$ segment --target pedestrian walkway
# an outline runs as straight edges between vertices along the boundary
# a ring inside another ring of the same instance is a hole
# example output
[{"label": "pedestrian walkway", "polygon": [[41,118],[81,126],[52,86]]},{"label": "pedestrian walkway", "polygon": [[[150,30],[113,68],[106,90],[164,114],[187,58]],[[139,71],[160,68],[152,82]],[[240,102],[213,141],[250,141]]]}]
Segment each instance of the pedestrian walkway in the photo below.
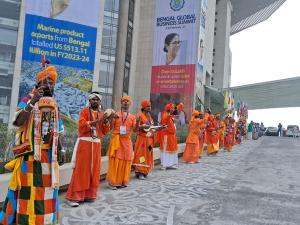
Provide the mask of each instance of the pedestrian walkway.
[{"label": "pedestrian walkway", "polygon": [[200,224],[208,218],[212,212],[219,210],[219,206],[212,204],[207,201],[208,190],[220,186],[223,191],[232,189],[230,185],[223,185],[222,181],[237,169],[244,158],[259,145],[263,139],[256,141],[246,141],[241,145],[235,146],[233,152],[228,152],[220,151],[217,156],[204,156],[198,164],[190,164],[180,163],[179,169],[173,170],[161,171],[158,167],[154,169],[147,179],[143,181],[136,179],[133,175],[130,184],[126,189],[112,190],[107,189],[105,182],[102,181],[97,201],[93,203],[86,203],[82,204],[77,208],[71,208],[65,204],[64,193],[60,195],[60,206],[61,224],[66,225],[116,225],[120,224],[135,225],[145,225]]}]

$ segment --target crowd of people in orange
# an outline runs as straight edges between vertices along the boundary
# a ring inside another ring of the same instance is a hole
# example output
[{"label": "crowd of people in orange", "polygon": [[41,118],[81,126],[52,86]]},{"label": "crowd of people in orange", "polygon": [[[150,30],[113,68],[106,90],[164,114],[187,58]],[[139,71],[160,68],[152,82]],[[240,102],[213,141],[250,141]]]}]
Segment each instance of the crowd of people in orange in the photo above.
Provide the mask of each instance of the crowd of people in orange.
[{"label": "crowd of people in orange", "polygon": [[[92,92],[88,98],[88,105],[80,110],[78,125],[78,137],[73,152],[71,163],[73,171],[66,196],[67,202],[71,207],[76,207],[82,202],[96,201],[100,181],[101,155],[101,139],[110,132],[110,143],[107,150],[108,162],[108,169],[106,180],[108,188],[114,190],[127,187],[130,179],[131,169],[134,168],[135,174],[138,179],[144,180],[154,166],[154,145],[159,144],[161,166],[162,170],[178,168],[178,150],[175,120],[181,119],[179,125],[184,124],[183,104],[176,105],[172,103],[166,105],[156,125],[151,115],[151,103],[148,99],[141,102],[141,110],[136,116],[130,113],[129,109],[132,103],[130,96],[123,96],[120,101],[121,110],[117,112],[112,109],[103,110],[101,106],[101,95],[97,92]],[[56,224],[59,220],[59,204],[58,200],[59,178],[59,170],[58,166],[64,163],[64,154],[61,138],[63,127],[58,105],[53,97],[58,74],[54,66],[47,66],[39,73],[36,80],[36,87],[28,95],[21,99],[16,112],[16,117],[13,124],[17,127],[16,144],[13,150],[15,158],[5,166],[12,174],[6,198],[0,213],[0,224]],[[240,144],[245,132],[245,121],[241,118],[237,123],[231,116],[221,120],[220,114],[213,115],[208,109],[205,113],[195,110],[192,114],[188,127],[185,150],[183,156],[183,161],[187,163],[197,163],[203,154],[205,144],[207,144],[207,155],[216,155],[221,147],[230,152],[235,144]],[[132,142],[132,133],[136,133],[135,143]]]},{"label": "crowd of people in orange", "polygon": [[[109,159],[108,172],[106,177],[107,187],[113,190],[127,187],[130,178],[131,168],[133,168],[138,179],[144,180],[154,166],[154,154],[153,150],[156,143],[159,145],[161,166],[162,170],[178,168],[178,150],[176,130],[176,124],[177,106],[172,103],[167,104],[161,115],[158,125],[154,125],[154,121],[151,115],[151,103],[148,99],[141,102],[141,111],[135,116],[129,113],[129,109],[132,102],[130,96],[123,96],[121,100],[121,111],[119,112],[109,109],[104,112],[99,111],[101,100],[99,93],[95,92],[89,96],[90,106],[82,110],[79,121],[79,144],[73,154],[74,162],[74,169],[73,174],[66,197],[70,206],[75,207],[82,201],[95,201],[99,182],[94,180],[99,178],[101,155],[101,151],[96,151],[91,149],[101,149],[101,139],[105,133],[112,129],[112,134],[107,153]],[[227,116],[222,120],[220,114],[212,114],[209,109],[204,112],[194,110],[189,123],[185,149],[183,155],[183,161],[187,163],[198,163],[204,153],[204,146],[207,145],[207,155],[216,155],[220,149],[231,152],[235,144],[240,144],[242,140],[242,136],[246,136],[246,120],[241,117],[237,123],[233,117]],[[87,140],[90,136],[83,132],[95,130],[96,132],[94,139]],[[138,135],[134,144],[132,143],[131,136],[134,131]],[[79,152],[84,152],[85,156],[81,158]],[[84,171],[85,176],[79,176]],[[87,113],[90,109],[91,113]]]}]

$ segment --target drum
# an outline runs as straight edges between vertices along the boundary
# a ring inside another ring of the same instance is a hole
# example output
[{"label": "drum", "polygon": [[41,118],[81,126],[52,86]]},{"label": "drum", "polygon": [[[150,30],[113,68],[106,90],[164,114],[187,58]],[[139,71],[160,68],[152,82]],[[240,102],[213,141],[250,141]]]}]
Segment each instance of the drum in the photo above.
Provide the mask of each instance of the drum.
[{"label": "drum", "polygon": [[49,112],[55,110],[55,109],[57,106],[57,104],[55,100],[53,99],[55,98],[49,97],[43,97],[39,99],[38,105],[39,109],[43,112]]}]

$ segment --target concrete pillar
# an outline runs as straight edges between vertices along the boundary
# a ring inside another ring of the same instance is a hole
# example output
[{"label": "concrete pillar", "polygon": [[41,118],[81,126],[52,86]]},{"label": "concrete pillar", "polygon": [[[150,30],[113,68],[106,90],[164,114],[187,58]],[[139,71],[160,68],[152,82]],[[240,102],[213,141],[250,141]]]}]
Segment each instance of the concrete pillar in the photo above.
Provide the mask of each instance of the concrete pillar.
[{"label": "concrete pillar", "polygon": [[232,8],[230,0],[219,0],[216,6],[216,10],[217,14],[216,17],[217,21],[215,25],[215,32],[216,34],[214,40],[215,57],[214,58],[214,73],[211,74],[214,78],[214,82],[213,87],[218,88],[228,88],[230,73],[230,66],[231,60],[229,44],[230,35],[231,27],[231,16]]},{"label": "concrete pillar", "polygon": [[117,33],[116,56],[114,75],[113,90],[112,104],[114,109],[119,110],[120,110],[120,100],[122,96],[123,92],[123,80],[124,76],[125,60],[126,46],[127,34],[128,20],[129,0],[120,0],[119,6],[118,31]]}]

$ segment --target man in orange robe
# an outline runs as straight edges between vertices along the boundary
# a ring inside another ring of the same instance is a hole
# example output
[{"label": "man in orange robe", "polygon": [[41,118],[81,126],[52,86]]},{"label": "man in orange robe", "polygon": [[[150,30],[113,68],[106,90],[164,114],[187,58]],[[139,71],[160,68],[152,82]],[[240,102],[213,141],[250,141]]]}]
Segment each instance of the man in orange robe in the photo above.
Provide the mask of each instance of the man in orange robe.
[{"label": "man in orange robe", "polygon": [[137,178],[144,180],[147,176],[150,171],[154,166],[153,149],[154,144],[154,140],[155,130],[144,131],[154,125],[153,119],[150,114],[151,108],[151,102],[147,100],[143,100],[141,104],[141,111],[137,115],[137,120],[138,126],[137,137],[134,148],[134,156],[133,165],[135,169],[135,173]]},{"label": "man in orange robe", "polygon": [[70,206],[75,207],[79,206],[79,202],[88,201],[94,201],[96,198],[99,185],[100,177],[101,151],[101,138],[110,130],[110,124],[105,114],[100,110],[101,96],[96,91],[89,95],[89,106],[82,109],[79,116],[78,129],[78,138],[74,148],[72,159],[73,173],[66,197]]},{"label": "man in orange robe", "polygon": [[230,119],[230,123],[231,123],[233,128],[232,143],[233,147],[236,143],[235,141],[236,137],[236,132],[237,128],[235,120],[232,116]]},{"label": "man in orange robe", "polygon": [[110,189],[115,190],[118,188],[122,188],[127,187],[129,181],[131,169],[131,165],[133,157],[133,145],[131,139],[131,135],[134,130],[134,133],[137,129],[136,117],[128,112],[131,102],[130,96],[123,96],[121,100],[121,112],[116,113],[112,122],[113,131],[110,143],[107,154],[109,159],[108,168],[108,172],[106,178],[107,184]]},{"label": "man in orange robe", "polygon": [[167,168],[171,168],[176,169],[178,168],[178,152],[176,132],[176,127],[174,121],[174,114],[173,116],[174,108],[174,104],[170,103],[165,106],[165,110],[162,114],[160,124],[163,125],[167,125],[167,128],[164,129],[160,131],[160,137],[159,144],[160,142],[161,160],[161,165],[162,165],[161,169],[164,170]]},{"label": "man in orange robe", "polygon": [[224,139],[225,131],[226,127],[225,129],[225,125],[224,121],[221,121],[220,118],[220,114],[216,114],[216,119],[218,123],[217,123],[219,127],[218,131],[219,141],[219,147],[220,149],[224,147]]},{"label": "man in orange robe", "polygon": [[234,126],[231,121],[229,117],[226,117],[224,121],[226,128],[225,132],[224,145],[224,150],[229,151],[231,151],[233,146],[234,127]]},{"label": "man in orange robe", "polygon": [[207,154],[210,155],[214,155],[218,153],[219,147],[219,143],[218,145],[219,140],[219,136],[217,132],[219,127],[215,120],[214,115],[210,114],[208,118],[208,122],[206,130],[207,140],[208,149],[206,150],[208,151]]},{"label": "man in orange robe", "polygon": [[189,121],[188,133],[188,137],[187,135],[185,150],[183,156],[183,160],[187,163],[197,163],[199,162],[200,150],[200,143],[199,139],[200,130],[205,127],[204,123],[203,114],[195,110],[192,114],[192,118],[190,122]]}]

